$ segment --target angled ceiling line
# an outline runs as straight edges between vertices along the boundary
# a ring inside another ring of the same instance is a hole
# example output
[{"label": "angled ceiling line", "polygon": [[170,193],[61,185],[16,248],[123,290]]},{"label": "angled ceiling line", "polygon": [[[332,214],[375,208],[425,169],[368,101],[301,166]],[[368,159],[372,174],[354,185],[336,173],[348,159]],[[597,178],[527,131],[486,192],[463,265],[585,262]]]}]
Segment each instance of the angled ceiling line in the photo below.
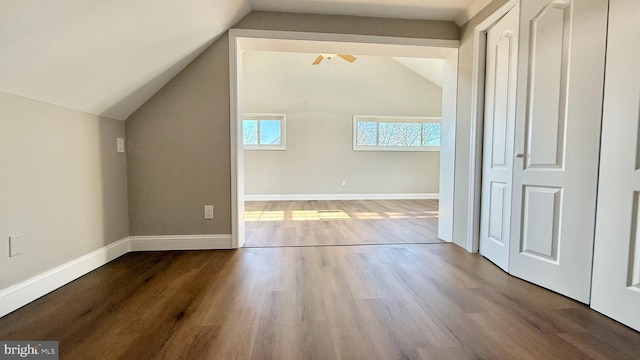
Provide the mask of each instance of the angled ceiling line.
[{"label": "angled ceiling line", "polygon": [[[134,2],[103,2],[96,0],[65,0],[53,3],[18,0],[6,0],[0,6],[0,91],[83,112],[124,120],[159,90],[201,53],[212,40],[217,38],[253,10],[295,12],[298,6],[304,6],[298,11],[309,13],[434,20],[457,20],[459,25],[480,11],[491,0],[321,0],[307,1],[279,0],[192,0],[187,5],[167,0],[142,0]],[[457,47],[457,44],[432,42],[433,47]],[[402,45],[424,46],[414,40],[406,40]],[[330,41],[345,41],[337,33]],[[338,51],[347,55],[352,52]]]}]

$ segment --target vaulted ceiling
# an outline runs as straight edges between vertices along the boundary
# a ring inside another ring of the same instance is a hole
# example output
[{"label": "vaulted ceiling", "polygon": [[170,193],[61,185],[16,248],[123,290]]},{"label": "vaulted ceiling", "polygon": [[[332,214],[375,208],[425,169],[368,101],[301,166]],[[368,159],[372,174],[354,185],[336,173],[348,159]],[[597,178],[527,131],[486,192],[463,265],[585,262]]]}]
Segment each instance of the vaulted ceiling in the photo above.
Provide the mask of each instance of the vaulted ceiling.
[{"label": "vaulted ceiling", "polygon": [[260,10],[424,19],[454,20],[460,25],[487,4],[490,0],[184,0],[51,0],[1,0],[0,5],[0,91],[85,112],[124,120],[143,103],[181,70],[227,29],[252,10]]}]

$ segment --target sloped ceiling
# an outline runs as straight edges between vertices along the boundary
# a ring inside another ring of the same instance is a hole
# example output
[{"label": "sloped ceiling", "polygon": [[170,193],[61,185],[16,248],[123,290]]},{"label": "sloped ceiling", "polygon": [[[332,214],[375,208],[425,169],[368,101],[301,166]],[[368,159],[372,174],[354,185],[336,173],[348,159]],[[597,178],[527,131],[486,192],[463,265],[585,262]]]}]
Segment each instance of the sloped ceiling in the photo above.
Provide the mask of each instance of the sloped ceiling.
[{"label": "sloped ceiling", "polygon": [[491,0],[188,0],[110,0],[1,0],[0,5],[0,91],[85,112],[124,120],[227,29],[253,9],[261,10],[448,20],[463,22],[487,4]]},{"label": "sloped ceiling", "polygon": [[393,57],[393,59],[426,79],[441,87],[443,86],[443,73],[444,59],[413,58],[403,57]]},{"label": "sloped ceiling", "polygon": [[231,25],[251,11],[247,0],[109,0],[1,0],[0,5],[0,91],[90,113],[121,119],[125,119]]}]

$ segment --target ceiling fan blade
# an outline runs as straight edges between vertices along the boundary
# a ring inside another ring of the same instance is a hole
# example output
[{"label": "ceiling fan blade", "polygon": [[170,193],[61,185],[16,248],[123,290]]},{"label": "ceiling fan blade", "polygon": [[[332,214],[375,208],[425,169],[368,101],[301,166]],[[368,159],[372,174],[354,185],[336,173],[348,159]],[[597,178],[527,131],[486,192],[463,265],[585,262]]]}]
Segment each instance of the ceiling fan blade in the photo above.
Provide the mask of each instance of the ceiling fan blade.
[{"label": "ceiling fan blade", "polygon": [[351,63],[355,61],[357,58],[355,56],[347,54],[338,54],[338,56],[347,61]]},{"label": "ceiling fan blade", "polygon": [[313,65],[317,65],[325,58],[321,55],[319,55],[312,64]]}]

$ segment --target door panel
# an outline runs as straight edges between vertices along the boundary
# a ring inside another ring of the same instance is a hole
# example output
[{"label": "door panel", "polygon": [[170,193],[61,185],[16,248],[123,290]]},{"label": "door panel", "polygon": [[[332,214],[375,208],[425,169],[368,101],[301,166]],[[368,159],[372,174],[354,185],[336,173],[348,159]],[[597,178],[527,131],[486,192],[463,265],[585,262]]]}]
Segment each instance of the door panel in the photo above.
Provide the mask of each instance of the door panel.
[{"label": "door panel", "polygon": [[480,253],[508,272],[510,210],[513,155],[513,140],[515,117],[515,101],[516,91],[518,26],[519,6],[515,6],[487,32],[485,104],[483,152],[483,162],[480,233]]},{"label": "door panel", "polygon": [[[500,37],[495,45],[493,44],[493,32],[489,35],[492,39],[489,40],[489,45],[495,53],[492,63],[490,64],[493,68],[489,75],[493,78],[492,86],[489,90],[494,92],[489,99],[493,100],[490,104],[492,108],[489,113],[491,117],[490,124],[492,130],[492,134],[491,154],[492,160],[491,164],[492,168],[505,168],[511,165],[506,159],[510,158],[512,152],[513,122],[509,125],[509,108],[508,103],[510,74],[508,72],[510,60],[518,54],[512,53],[512,46],[513,30],[496,29],[496,31],[502,30]],[[508,16],[504,21],[510,21]]]},{"label": "door panel", "polygon": [[592,308],[640,331],[640,152],[640,64],[640,44],[636,39],[640,33],[640,3],[636,0],[611,0],[608,42],[600,175],[593,272]]},{"label": "door panel", "polygon": [[516,151],[524,154],[523,158],[516,158],[513,175],[512,225],[509,269],[512,274],[585,303],[589,302],[598,167],[605,44],[608,0],[523,0],[521,6],[519,73],[515,144]]},{"label": "door panel", "polygon": [[564,129],[566,114],[568,63],[570,40],[569,35],[571,16],[571,2],[552,3],[548,6],[544,6],[541,11],[530,20],[530,52],[528,57],[529,67],[528,111],[527,118],[527,160],[526,167],[531,167],[555,169],[562,168],[564,144]]},{"label": "door panel", "polygon": [[520,247],[520,253],[545,261],[550,261],[557,264],[558,258],[557,259],[558,232],[560,225],[560,213],[562,198],[562,189],[553,187],[525,186],[524,190],[522,235]]}]

